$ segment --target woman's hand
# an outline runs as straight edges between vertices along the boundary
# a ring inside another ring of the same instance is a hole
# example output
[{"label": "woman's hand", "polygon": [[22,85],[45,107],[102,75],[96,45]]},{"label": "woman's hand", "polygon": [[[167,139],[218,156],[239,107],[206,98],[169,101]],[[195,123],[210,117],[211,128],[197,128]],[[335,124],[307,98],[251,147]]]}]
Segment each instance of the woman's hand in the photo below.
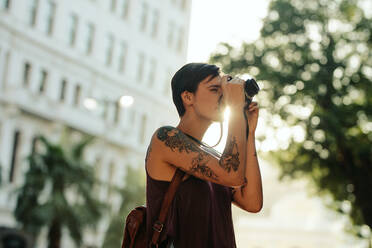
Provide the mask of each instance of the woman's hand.
[{"label": "woman's hand", "polygon": [[252,101],[248,108],[246,108],[244,109],[246,117],[247,117],[248,125],[249,129],[249,133],[254,133],[256,129],[257,125],[259,112],[258,103],[253,101]]},{"label": "woman's hand", "polygon": [[221,84],[224,105],[226,105],[232,108],[233,109],[239,109],[240,112],[244,107],[245,103],[244,88],[244,83],[245,81],[239,78],[231,78],[230,76],[226,75],[222,77]]}]

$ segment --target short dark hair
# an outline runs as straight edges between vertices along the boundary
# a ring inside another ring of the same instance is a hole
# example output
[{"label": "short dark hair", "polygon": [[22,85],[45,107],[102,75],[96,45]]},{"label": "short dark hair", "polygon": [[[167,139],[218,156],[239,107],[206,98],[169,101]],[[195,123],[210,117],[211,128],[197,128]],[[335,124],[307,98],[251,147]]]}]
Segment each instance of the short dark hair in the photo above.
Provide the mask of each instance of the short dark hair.
[{"label": "short dark hair", "polygon": [[212,75],[211,79],[219,75],[221,69],[215,65],[212,65],[204,63],[188,63],[181,67],[174,75],[171,81],[172,95],[173,101],[177,109],[179,115],[181,118],[184,114],[185,110],[181,96],[184,91],[187,91],[192,93],[196,92],[197,88],[201,81],[202,81],[209,76]]}]

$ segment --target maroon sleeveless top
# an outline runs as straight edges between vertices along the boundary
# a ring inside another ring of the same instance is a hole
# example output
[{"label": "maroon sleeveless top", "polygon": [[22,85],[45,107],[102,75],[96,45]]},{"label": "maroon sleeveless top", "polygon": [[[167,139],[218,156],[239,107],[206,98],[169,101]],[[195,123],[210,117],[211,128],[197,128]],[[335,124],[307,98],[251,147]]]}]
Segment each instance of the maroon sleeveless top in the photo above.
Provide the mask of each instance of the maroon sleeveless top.
[{"label": "maroon sleeveless top", "polygon": [[[215,247],[232,248],[236,247],[234,231],[231,211],[232,195],[231,188],[191,176],[181,183],[174,198],[168,214],[166,223],[160,239],[162,242],[159,247],[166,247],[167,240],[173,242],[175,248],[198,248]],[[171,182],[156,180],[150,177],[146,170],[147,181],[146,190],[147,222],[147,241],[150,242],[152,233],[152,226],[154,222],[158,217],[163,198]]]}]

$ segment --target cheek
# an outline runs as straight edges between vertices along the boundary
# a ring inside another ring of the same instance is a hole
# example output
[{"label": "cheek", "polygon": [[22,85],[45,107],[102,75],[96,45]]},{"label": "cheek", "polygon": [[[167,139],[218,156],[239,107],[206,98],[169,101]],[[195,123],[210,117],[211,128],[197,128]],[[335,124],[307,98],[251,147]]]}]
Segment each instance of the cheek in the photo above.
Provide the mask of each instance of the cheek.
[{"label": "cheek", "polygon": [[215,97],[211,96],[209,97],[201,97],[199,98],[196,106],[196,110],[201,114],[212,117],[213,114],[213,117],[216,113],[218,105],[217,106],[218,101],[218,97]]}]

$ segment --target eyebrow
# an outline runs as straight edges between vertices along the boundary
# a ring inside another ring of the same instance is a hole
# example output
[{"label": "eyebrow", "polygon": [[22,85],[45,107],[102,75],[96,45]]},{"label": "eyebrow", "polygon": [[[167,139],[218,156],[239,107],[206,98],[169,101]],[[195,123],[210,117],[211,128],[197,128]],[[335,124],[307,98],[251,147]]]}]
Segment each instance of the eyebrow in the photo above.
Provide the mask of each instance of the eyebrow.
[{"label": "eyebrow", "polygon": [[221,87],[221,85],[219,84],[214,84],[209,86],[208,87],[208,88],[217,87]]}]

